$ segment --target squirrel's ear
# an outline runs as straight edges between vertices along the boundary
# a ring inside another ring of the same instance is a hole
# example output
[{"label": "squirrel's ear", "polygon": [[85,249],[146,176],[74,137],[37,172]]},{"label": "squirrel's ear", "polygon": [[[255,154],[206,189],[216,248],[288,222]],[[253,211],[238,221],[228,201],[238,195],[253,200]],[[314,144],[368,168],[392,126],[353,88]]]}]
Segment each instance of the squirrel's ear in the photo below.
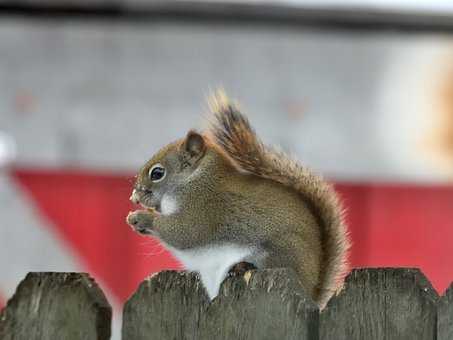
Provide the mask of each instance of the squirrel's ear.
[{"label": "squirrel's ear", "polygon": [[205,141],[202,135],[192,130],[190,130],[187,135],[185,140],[183,144],[183,149],[189,154],[191,158],[195,158],[197,159],[201,158],[204,154],[206,149],[206,146]]}]

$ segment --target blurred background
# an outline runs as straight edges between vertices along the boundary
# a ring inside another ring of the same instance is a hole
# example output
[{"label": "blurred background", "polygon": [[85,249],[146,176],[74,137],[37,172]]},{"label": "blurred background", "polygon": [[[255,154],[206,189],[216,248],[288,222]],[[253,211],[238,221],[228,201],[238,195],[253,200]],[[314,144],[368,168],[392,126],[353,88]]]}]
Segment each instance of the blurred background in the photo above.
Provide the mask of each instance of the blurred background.
[{"label": "blurred background", "polygon": [[370,0],[366,1],[293,0],[289,1],[214,1],[210,2],[123,0],[19,0],[0,2],[0,306],[4,305],[28,271],[86,271],[96,278],[117,311],[145,277],[162,269],[180,269],[179,264],[154,240],[136,236],[123,220],[132,207],[128,201],[135,172],[158,148],[184,135],[189,128],[203,128],[203,117],[207,111],[205,99],[210,90],[221,86],[240,103],[264,141],[294,153],[302,162],[334,182],[343,200],[353,242],[351,266],[403,266],[420,267],[441,294],[453,279],[453,3],[449,1]]}]

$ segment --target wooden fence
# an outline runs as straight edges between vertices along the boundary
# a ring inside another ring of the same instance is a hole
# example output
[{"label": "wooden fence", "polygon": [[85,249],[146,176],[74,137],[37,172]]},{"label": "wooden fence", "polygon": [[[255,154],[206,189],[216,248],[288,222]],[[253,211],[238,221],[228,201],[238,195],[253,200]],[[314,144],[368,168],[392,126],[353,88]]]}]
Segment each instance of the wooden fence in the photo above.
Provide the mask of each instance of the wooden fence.
[{"label": "wooden fence", "polygon": [[[320,313],[314,304],[305,295],[292,271],[288,269],[278,269],[248,272],[242,277],[228,278],[222,286],[218,298],[210,303],[196,274],[192,273],[165,271],[146,279],[124,306],[122,336],[126,340],[163,339],[300,339],[401,339],[420,340],[437,339],[442,340],[453,339],[453,284],[443,296],[439,297],[423,274],[418,269],[355,269],[348,277],[341,293],[331,299],[325,309]],[[87,274],[71,273],[29,273],[18,287],[16,292],[0,315],[0,340],[63,339],[105,340],[110,338],[111,308],[103,293],[96,284]]]}]

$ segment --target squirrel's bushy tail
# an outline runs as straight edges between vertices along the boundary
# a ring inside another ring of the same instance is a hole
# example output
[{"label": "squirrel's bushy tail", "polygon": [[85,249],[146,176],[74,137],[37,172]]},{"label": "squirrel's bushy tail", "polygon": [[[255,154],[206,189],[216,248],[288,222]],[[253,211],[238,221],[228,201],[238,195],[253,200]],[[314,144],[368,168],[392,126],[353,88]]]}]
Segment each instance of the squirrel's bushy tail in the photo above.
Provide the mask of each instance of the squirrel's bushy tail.
[{"label": "squirrel's bushy tail", "polygon": [[342,209],[333,188],[320,177],[316,176],[296,161],[285,154],[263,144],[257,136],[246,118],[221,90],[209,98],[210,109],[216,117],[209,131],[214,143],[222,149],[232,160],[238,168],[261,177],[275,181],[292,188],[299,192],[311,207],[313,212],[321,223],[321,229],[323,253],[320,282],[316,299],[319,305],[323,308],[330,297],[334,294],[345,274],[347,267],[347,253],[349,246],[349,241],[346,228],[342,216]]}]

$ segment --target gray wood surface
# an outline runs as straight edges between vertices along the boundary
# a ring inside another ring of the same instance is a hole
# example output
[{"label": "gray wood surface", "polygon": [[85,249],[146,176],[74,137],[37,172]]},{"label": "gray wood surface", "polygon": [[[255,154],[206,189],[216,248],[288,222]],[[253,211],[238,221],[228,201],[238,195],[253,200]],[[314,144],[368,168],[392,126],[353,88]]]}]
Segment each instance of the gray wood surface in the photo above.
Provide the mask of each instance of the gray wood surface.
[{"label": "gray wood surface", "polygon": [[29,273],[19,285],[16,292],[0,315],[0,340],[54,340],[58,339],[71,340],[106,340],[110,338],[111,314],[111,308],[103,293],[94,281],[87,274],[73,273]]},{"label": "gray wood surface", "polygon": [[344,288],[340,294],[330,300],[320,317],[320,339],[324,340],[333,339],[346,339],[351,340],[358,339],[389,340],[393,339],[397,340],[436,339],[436,320],[438,296],[425,276],[417,269],[386,269],[366,269],[354,270],[347,278]]},{"label": "gray wood surface", "polygon": [[445,293],[440,299],[438,309],[438,324],[437,322],[438,330],[438,340],[449,340],[453,339],[453,285],[452,283]]},{"label": "gray wood surface", "polygon": [[163,272],[143,282],[138,290],[125,305],[123,317],[123,339],[134,340],[157,339],[235,339],[318,339],[318,308],[304,294],[293,271],[285,269],[254,271],[246,273],[244,277],[235,277],[227,279],[222,286],[219,296],[210,303],[196,274],[190,273]]},{"label": "gray wood surface", "polygon": [[[347,278],[344,289],[329,302],[325,310],[319,315],[317,307],[305,295],[293,271],[286,269],[251,271],[242,276],[230,277],[223,283],[218,297],[210,302],[196,273],[165,271],[146,279],[124,307],[122,337],[127,340],[170,339],[202,340],[215,339],[270,339],[308,339],[312,340],[323,339],[381,339],[440,340],[453,339],[453,283],[441,299],[418,269],[355,269]],[[30,273],[19,285],[16,292],[0,315],[0,340],[64,339],[105,340],[110,339],[111,308],[101,290],[87,274],[67,273]]]},{"label": "gray wood surface", "polygon": [[196,339],[198,334],[198,322],[200,315],[206,307],[207,297],[196,275],[191,273],[164,271],[142,282],[135,294],[128,300],[124,307],[123,316],[122,339],[128,340],[161,339]]},{"label": "gray wood surface", "polygon": [[273,270],[252,271],[250,278],[246,280],[240,277],[226,281],[218,298],[213,300],[207,313],[203,313],[200,322],[201,330],[200,339],[244,339],[295,339],[301,340],[318,339],[318,330],[319,316],[318,309],[311,300],[307,298],[294,272],[289,269],[271,269]]}]

